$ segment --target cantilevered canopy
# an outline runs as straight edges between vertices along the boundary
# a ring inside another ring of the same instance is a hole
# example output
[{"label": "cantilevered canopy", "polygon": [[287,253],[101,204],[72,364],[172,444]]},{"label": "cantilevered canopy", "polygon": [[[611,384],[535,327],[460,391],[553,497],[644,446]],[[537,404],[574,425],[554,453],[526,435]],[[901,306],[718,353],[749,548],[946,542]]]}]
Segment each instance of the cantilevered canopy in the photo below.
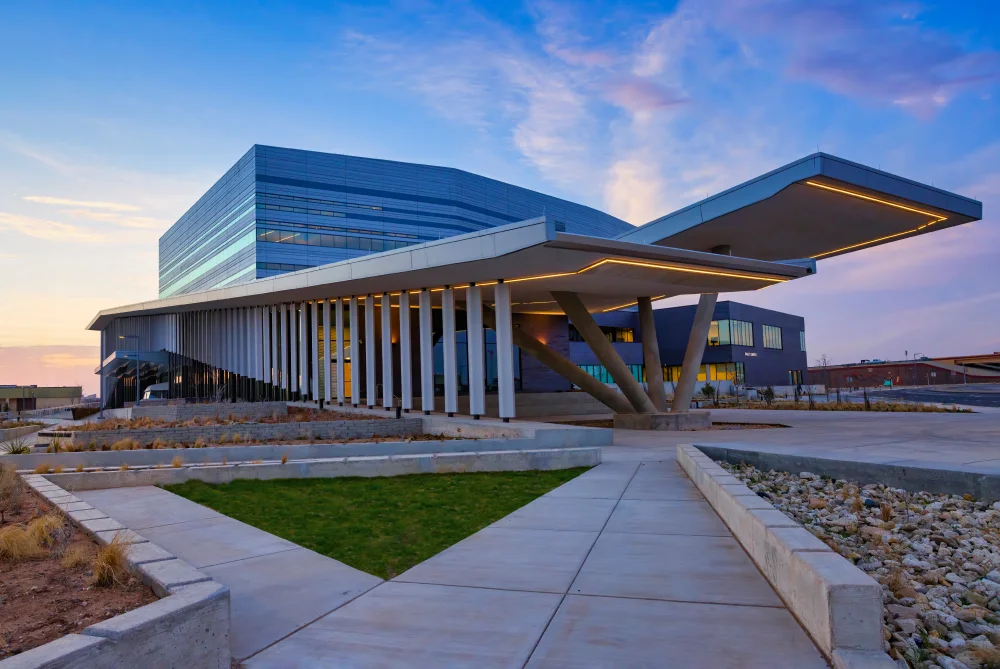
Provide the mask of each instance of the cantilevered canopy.
[{"label": "cantilevered canopy", "polygon": [[732,255],[773,261],[795,258],[822,259],[980,219],[983,211],[980,202],[822,153],[816,153],[621,235],[618,240],[702,251],[722,250],[726,246]]},{"label": "cantilevered canopy", "polygon": [[[444,287],[462,288],[474,282],[483,287],[483,301],[492,302],[492,287],[501,279],[510,285],[513,312],[562,313],[550,295],[554,291],[576,292],[590,311],[606,311],[634,304],[637,297],[668,297],[676,295],[754,290],[811,274],[816,270],[812,261],[778,263],[557,232],[553,221],[540,218],[336,263],[233,286],[120,307],[101,311],[87,327],[99,331],[117,317],[178,313],[197,310],[242,307],[428,289],[436,299]],[[464,291],[458,291],[457,300],[464,300]]]}]

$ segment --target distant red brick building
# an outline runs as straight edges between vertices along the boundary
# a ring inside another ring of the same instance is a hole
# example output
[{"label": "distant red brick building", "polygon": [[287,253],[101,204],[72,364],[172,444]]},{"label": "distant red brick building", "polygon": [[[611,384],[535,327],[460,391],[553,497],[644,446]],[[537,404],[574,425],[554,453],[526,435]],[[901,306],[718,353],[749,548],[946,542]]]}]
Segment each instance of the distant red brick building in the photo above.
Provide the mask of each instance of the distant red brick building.
[{"label": "distant red brick building", "polygon": [[1000,383],[1000,352],[985,355],[896,361],[870,360],[850,364],[832,365],[825,367],[809,367],[807,379],[810,384],[823,384],[830,388],[855,388],[884,386],[888,380],[894,386],[910,386],[973,383]]}]

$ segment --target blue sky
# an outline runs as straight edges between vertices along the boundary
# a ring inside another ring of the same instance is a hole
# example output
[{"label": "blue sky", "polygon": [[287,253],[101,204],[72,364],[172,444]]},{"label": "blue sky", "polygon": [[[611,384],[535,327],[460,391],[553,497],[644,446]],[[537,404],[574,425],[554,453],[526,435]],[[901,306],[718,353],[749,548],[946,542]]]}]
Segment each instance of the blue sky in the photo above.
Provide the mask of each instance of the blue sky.
[{"label": "blue sky", "polygon": [[452,166],[585,203],[639,224],[814,151],[824,151],[983,200],[985,221],[821,262],[817,277],[733,298],[804,315],[811,361],[824,352],[836,361],[910,354],[945,355],[1000,350],[1000,236],[993,206],[1000,203],[1000,8],[989,2],[931,3],[694,0],[677,3],[210,3],[72,3],[7,1],[0,15],[0,278],[0,382],[21,382],[41,367],[66,382],[92,383],[94,335],[82,329],[97,309],[156,296],[156,240],[253,142]]}]

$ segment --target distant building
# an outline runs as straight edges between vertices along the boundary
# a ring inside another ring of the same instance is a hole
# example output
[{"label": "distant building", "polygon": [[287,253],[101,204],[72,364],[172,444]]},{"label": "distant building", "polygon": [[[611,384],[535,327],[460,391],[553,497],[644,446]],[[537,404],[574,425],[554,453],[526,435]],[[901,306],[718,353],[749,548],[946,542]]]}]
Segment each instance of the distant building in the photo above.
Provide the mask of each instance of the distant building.
[{"label": "distant building", "polygon": [[885,386],[888,382],[895,386],[910,386],[975,383],[1000,383],[1000,352],[991,354],[974,356],[929,358],[925,357],[914,360],[890,361],[874,359],[852,363],[808,368],[809,383],[824,384],[831,388],[855,388]]},{"label": "distant building", "polygon": [[0,412],[16,412],[69,405],[79,403],[82,396],[82,386],[56,387],[23,386],[17,385],[0,385]]}]

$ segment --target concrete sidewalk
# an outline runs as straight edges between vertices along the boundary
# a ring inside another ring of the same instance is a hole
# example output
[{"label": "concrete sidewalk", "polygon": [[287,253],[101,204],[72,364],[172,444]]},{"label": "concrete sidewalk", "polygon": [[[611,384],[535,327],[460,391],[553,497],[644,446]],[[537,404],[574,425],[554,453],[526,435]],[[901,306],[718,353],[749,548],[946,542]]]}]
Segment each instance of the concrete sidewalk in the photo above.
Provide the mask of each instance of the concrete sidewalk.
[{"label": "concrete sidewalk", "polygon": [[676,444],[722,444],[751,450],[862,462],[958,470],[987,474],[1000,474],[1000,413],[953,414],[949,413],[903,413],[760,410],[712,410],[714,422],[768,423],[785,425],[789,428],[665,432],[615,431],[613,447],[603,447],[604,460],[635,460],[671,457]]},{"label": "concrete sidewalk", "polygon": [[251,669],[298,667],[609,667],[613,666],[822,668],[828,664],[672,457],[659,461],[605,463],[314,622],[246,661]]},{"label": "concrete sidewalk", "polygon": [[381,583],[381,579],[314,552],[156,487],[130,487],[74,492],[77,496],[229,588],[231,593],[231,650],[234,658],[243,659],[263,649]]}]

